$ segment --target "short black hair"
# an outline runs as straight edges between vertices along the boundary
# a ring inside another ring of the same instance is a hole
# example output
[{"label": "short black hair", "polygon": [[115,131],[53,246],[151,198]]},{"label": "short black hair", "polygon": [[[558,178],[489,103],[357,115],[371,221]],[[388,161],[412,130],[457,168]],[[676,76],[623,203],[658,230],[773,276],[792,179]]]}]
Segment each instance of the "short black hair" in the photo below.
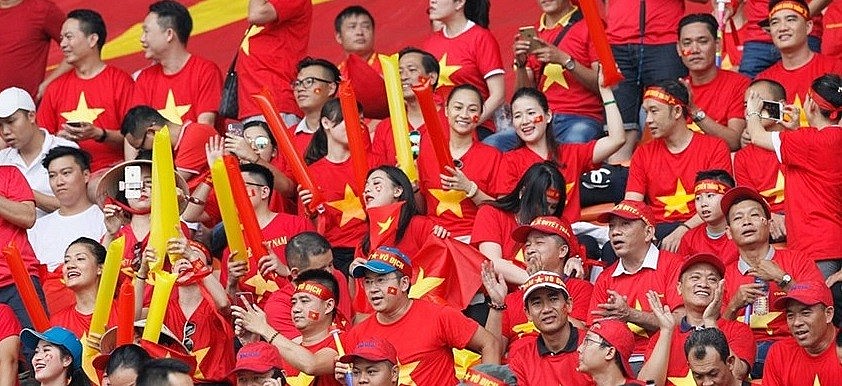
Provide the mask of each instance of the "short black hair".
[{"label": "short black hair", "polygon": [[331,246],[328,240],[318,232],[306,231],[293,236],[288,242],[285,248],[285,256],[290,268],[296,268],[300,270],[308,268],[310,264],[310,257],[323,254],[331,250]]},{"label": "short black hair", "polygon": [[254,120],[248,122],[244,124],[244,130],[254,127],[258,127],[262,128],[265,132],[268,138],[273,149],[277,149],[277,141],[271,131],[266,122],[259,120]]},{"label": "short black hair", "polygon": [[[438,60],[430,53],[419,48],[409,46],[404,48],[399,51],[399,59],[405,55],[414,53],[422,56],[422,66],[425,72],[429,74],[431,73],[440,74],[440,66]],[[437,76],[436,82],[432,84],[433,89],[437,86],[438,78]]]},{"label": "short black hair", "polygon": [[701,23],[705,24],[713,39],[717,39],[717,32],[719,28],[719,24],[714,16],[709,13],[696,13],[684,16],[680,21],[678,27],[678,35],[680,36],[683,28],[688,25],[694,23]]},{"label": "short black hair", "polygon": [[749,84],[749,88],[753,87],[753,86],[762,84],[767,86],[771,93],[771,98],[775,100],[786,100],[786,91],[783,85],[775,80],[769,79],[755,79]]},{"label": "short black hair", "polygon": [[74,161],[79,165],[82,171],[90,171],[91,157],[87,151],[78,148],[67,146],[58,146],[49,150],[42,162],[42,166],[46,169],[48,169],[50,164],[55,160],[62,157],[69,156],[73,157]]},{"label": "short black hair", "polygon": [[714,180],[722,183],[726,185],[730,188],[733,188],[735,185],[735,181],[729,172],[721,169],[714,169],[710,170],[699,171],[696,175],[695,182],[697,183],[703,180]]},{"label": "short black hair", "polygon": [[79,244],[83,244],[87,246],[96,259],[98,264],[104,264],[106,257],[107,251],[105,247],[97,241],[87,237],[79,237],[68,245],[67,249],[74,245]]},{"label": "short black hair", "polygon": [[146,105],[139,105],[129,109],[124,118],[121,127],[121,134],[125,136],[131,134],[135,137],[140,137],[149,126],[163,126],[170,122],[155,109]]},{"label": "short black hair", "polygon": [[689,116],[689,112],[687,108],[689,101],[689,92],[686,86],[680,81],[672,79],[666,79],[655,83],[654,86],[659,87],[678,100],[681,104],[683,117]]},{"label": "short black hair", "polygon": [[105,369],[107,374],[112,374],[118,369],[122,368],[131,369],[138,373],[151,358],[147,351],[135,344],[126,344],[116,348],[111,352]]},{"label": "short black hair", "polygon": [[353,16],[357,16],[362,15],[368,17],[371,22],[372,30],[375,26],[375,21],[371,13],[365,8],[359,5],[353,5],[345,8],[341,11],[337,15],[334,21],[334,26],[336,34],[337,33],[341,32],[341,28],[342,24],[346,18]]},{"label": "short black hair", "polygon": [[456,92],[464,90],[470,91],[474,93],[478,96],[480,104],[479,103],[480,113],[482,113],[484,101],[481,93],[479,89],[475,86],[469,83],[465,83],[459,85],[452,89],[448,95],[445,106],[449,104]]},{"label": "short black hair", "polygon": [[240,167],[241,172],[246,173],[255,178],[263,181],[258,181],[269,187],[270,195],[273,190],[274,182],[274,176],[271,171],[267,168],[261,165],[254,163],[247,163],[245,164],[241,164]]},{"label": "short black hair", "polygon": [[340,296],[340,287],[337,280],[332,273],[319,269],[311,269],[300,272],[299,274],[294,280],[295,285],[307,282],[315,282],[322,285],[330,290],[333,294],[332,298],[335,305],[333,315],[335,315]]},{"label": "short black hair", "polygon": [[[827,73],[817,78],[812,82],[811,87],[814,92],[823,98],[835,108],[842,106],[842,78],[837,74]],[[822,115],[829,119],[831,112],[827,110],[821,110]]]},{"label": "short black hair", "polygon": [[711,347],[717,352],[721,360],[724,362],[730,357],[730,349],[726,338],[722,331],[716,328],[704,328],[692,332],[685,342],[684,347],[685,358],[689,359],[692,355],[695,359],[700,360],[706,358],[706,348]]},{"label": "short black hair", "polygon": [[163,0],[154,3],[149,6],[149,13],[155,13],[158,17],[158,25],[165,29],[170,28],[174,30],[181,43],[186,46],[193,27],[193,20],[187,8],[183,5],[175,1],[169,0]]},{"label": "short black hair", "polygon": [[136,382],[136,386],[152,386],[169,385],[168,378],[170,374],[184,374],[190,376],[190,367],[183,362],[172,358],[150,359],[142,368],[138,374]]},{"label": "short black hair", "polygon": [[313,66],[319,66],[325,69],[329,73],[332,79],[326,79],[337,84],[341,79],[341,74],[339,69],[331,62],[325,59],[321,58],[314,58],[308,56],[299,61],[297,65],[297,72],[300,72],[302,69]]},{"label": "short black hair", "polygon": [[87,36],[94,34],[98,35],[97,48],[101,51],[107,39],[107,33],[104,21],[101,15],[95,11],[88,9],[75,9],[68,13],[67,19],[76,19],[79,23],[80,30]]}]

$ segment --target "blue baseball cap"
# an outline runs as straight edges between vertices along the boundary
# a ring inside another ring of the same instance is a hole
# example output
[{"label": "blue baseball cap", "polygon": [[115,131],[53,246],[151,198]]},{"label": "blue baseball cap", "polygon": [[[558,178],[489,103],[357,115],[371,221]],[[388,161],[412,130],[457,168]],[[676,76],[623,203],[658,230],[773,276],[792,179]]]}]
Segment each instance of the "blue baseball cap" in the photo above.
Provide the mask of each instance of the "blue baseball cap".
[{"label": "blue baseball cap", "polygon": [[21,331],[20,336],[21,341],[25,347],[33,350],[38,346],[39,341],[43,340],[55,345],[61,346],[68,350],[73,358],[72,365],[74,369],[81,367],[82,346],[78,338],[70,331],[62,327],[52,327],[41,333],[32,329],[26,328]]},{"label": "blue baseball cap", "polygon": [[385,246],[381,246],[370,254],[366,263],[355,267],[352,272],[352,277],[359,278],[364,276],[366,270],[379,275],[383,275],[398,271],[402,273],[406,276],[412,276],[412,269],[410,259],[404,254],[396,248]]}]

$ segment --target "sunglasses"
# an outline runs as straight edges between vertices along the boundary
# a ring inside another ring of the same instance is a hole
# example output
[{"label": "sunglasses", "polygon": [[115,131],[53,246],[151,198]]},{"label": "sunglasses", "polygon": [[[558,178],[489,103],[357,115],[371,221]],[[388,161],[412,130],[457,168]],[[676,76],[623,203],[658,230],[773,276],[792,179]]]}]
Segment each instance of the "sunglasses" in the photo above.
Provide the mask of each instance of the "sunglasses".
[{"label": "sunglasses", "polygon": [[247,140],[253,149],[262,150],[268,148],[271,144],[269,138],[265,136],[258,136],[248,139]]}]

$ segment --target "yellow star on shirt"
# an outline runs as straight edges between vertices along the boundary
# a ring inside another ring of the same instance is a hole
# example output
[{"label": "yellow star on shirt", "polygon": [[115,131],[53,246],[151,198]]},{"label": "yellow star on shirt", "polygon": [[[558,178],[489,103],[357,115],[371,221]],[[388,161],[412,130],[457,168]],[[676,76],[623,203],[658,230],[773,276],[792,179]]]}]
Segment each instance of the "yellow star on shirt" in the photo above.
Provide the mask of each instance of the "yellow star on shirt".
[{"label": "yellow star on shirt", "polygon": [[177,105],[175,99],[172,89],[171,88],[168,92],[166,103],[164,108],[157,110],[161,115],[169,121],[180,125],[183,124],[181,117],[190,110],[192,104],[182,105]]},{"label": "yellow star on shirt", "polygon": [[287,385],[292,386],[310,386],[315,377],[305,373],[301,372],[296,376],[287,376],[285,377]]},{"label": "yellow star on shirt", "polygon": [[784,201],[784,194],[785,180],[783,174],[779,169],[777,176],[776,183],[774,187],[764,191],[761,191],[760,194],[765,197],[770,198],[774,197],[774,203],[778,204]]},{"label": "yellow star on shirt", "polygon": [[[766,329],[767,334],[771,336],[773,333],[773,329],[769,327],[769,323],[776,319],[779,315],[783,314],[780,312],[768,312],[767,314],[761,315],[752,314],[750,318],[750,329]],[[745,322],[744,316],[740,316],[736,319],[741,322]]]},{"label": "yellow star on shirt", "polygon": [[[643,337],[648,338],[649,336],[645,329],[633,323],[627,321],[627,325],[630,330],[635,334]],[[635,302],[634,309],[638,310],[642,310],[642,308],[639,300],[635,300]]]},{"label": "yellow star on shirt", "polygon": [[419,299],[443,283],[444,279],[436,277],[425,277],[424,269],[420,267],[415,283],[411,286],[410,290],[409,297],[413,299]]},{"label": "yellow star on shirt", "polygon": [[193,350],[193,354],[196,358],[197,366],[196,364],[196,369],[194,374],[194,378],[198,380],[202,380],[206,379],[204,375],[201,370],[201,365],[207,354],[210,348],[209,346],[205,348],[194,351]]},{"label": "yellow star on shirt", "polygon": [[694,200],[695,196],[691,193],[687,193],[680,179],[677,179],[676,188],[674,195],[668,196],[659,196],[655,198],[665,205],[664,210],[664,217],[669,217],[672,213],[677,212],[684,214],[690,213],[690,209],[688,203]]},{"label": "yellow star on shirt", "polygon": [[88,106],[84,91],[80,93],[76,109],[71,111],[59,113],[69,122],[78,122],[93,123],[101,113],[105,112],[105,108],[92,108]]},{"label": "yellow star on shirt", "polygon": [[799,96],[799,95],[796,94],[793,104],[794,106],[798,108],[799,114],[799,126],[802,127],[808,127],[810,126],[807,120],[806,114],[804,108],[803,110],[803,105],[802,101]]},{"label": "yellow star on shirt", "polygon": [[570,193],[575,185],[577,181],[572,181],[574,182],[567,183],[565,186],[566,199],[565,200],[565,206],[570,200]]},{"label": "yellow star on shirt", "polygon": [[692,122],[686,125],[691,131],[693,131],[699,133],[703,133],[703,132],[696,122]]},{"label": "yellow star on shirt", "polygon": [[394,218],[392,216],[388,217],[386,221],[382,222],[377,222],[378,228],[379,226],[379,230],[378,235],[383,235],[391,226],[393,222]]},{"label": "yellow star on shirt", "polygon": [[260,33],[260,32],[266,28],[263,26],[252,26],[248,31],[241,44],[241,48],[246,55],[250,55],[250,43],[249,45],[250,38]]},{"label": "yellow star on shirt", "polygon": [[461,203],[466,197],[466,192],[459,190],[429,189],[429,193],[437,199],[438,203],[436,207],[436,216],[439,216],[443,213],[449,210],[459,218],[463,218]]},{"label": "yellow star on shirt", "polygon": [[675,386],[696,386],[696,383],[693,377],[691,370],[688,369],[687,374],[683,377],[668,377],[668,381],[672,383]]},{"label": "yellow star on shirt", "polygon": [[254,292],[260,299],[264,294],[273,292],[278,290],[279,288],[274,280],[266,280],[263,276],[258,273],[253,276],[243,283],[254,287]]},{"label": "yellow star on shirt", "polygon": [[545,78],[542,89],[543,92],[546,92],[553,84],[557,84],[566,89],[569,89],[569,86],[564,76],[564,69],[561,65],[554,63],[549,63],[544,66],[543,74]]},{"label": "yellow star on shirt", "polygon": [[818,378],[818,375],[816,374],[814,379],[813,386],[821,386],[821,383]]},{"label": "yellow star on shirt", "polygon": [[360,199],[355,194],[352,188],[346,183],[344,193],[344,199],[328,202],[327,205],[339,210],[342,214],[339,227],[341,227],[345,225],[354,218],[364,221],[366,220],[366,214],[362,206]]},{"label": "yellow star on shirt", "polygon": [[458,65],[447,65],[447,54],[445,52],[439,61],[440,71],[438,81],[439,86],[455,86],[455,83],[449,77],[462,67]]},{"label": "yellow star on shirt", "polygon": [[420,361],[416,361],[411,363],[405,364],[399,364],[399,380],[398,384],[402,386],[417,386],[412,378],[411,374],[416,368],[419,365]]},{"label": "yellow star on shirt", "polygon": [[734,66],[732,62],[731,61],[730,55],[724,53],[721,64],[721,69],[724,70],[732,70]]}]

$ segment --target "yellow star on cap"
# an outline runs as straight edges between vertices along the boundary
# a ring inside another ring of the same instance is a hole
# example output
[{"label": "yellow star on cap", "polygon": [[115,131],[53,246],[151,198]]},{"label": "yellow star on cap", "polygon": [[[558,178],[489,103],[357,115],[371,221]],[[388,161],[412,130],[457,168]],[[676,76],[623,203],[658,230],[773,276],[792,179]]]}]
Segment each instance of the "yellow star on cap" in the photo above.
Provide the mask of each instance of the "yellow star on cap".
[{"label": "yellow star on cap", "polygon": [[439,203],[436,207],[436,216],[439,216],[448,210],[455,214],[459,218],[463,218],[461,203],[466,197],[466,192],[459,190],[429,189],[429,193],[434,196]]},{"label": "yellow star on cap", "polygon": [[419,272],[415,282],[410,289],[409,297],[413,299],[419,299],[443,283],[444,279],[436,277],[425,277],[424,269],[419,267]]},{"label": "yellow star on cap", "polygon": [[394,218],[390,215],[385,222],[377,222],[377,224],[380,230],[379,230],[378,234],[381,235],[385,233],[391,226],[393,222]]},{"label": "yellow star on cap", "polygon": [[545,92],[554,84],[557,84],[566,89],[569,89],[569,86],[564,76],[564,69],[561,65],[554,63],[549,63],[544,66],[543,74],[545,77],[543,84],[542,91]]},{"label": "yellow star on cap", "polygon": [[676,189],[674,195],[668,196],[661,196],[655,197],[665,205],[664,210],[664,217],[668,217],[675,212],[678,212],[682,214],[686,214],[690,213],[690,209],[688,203],[694,200],[695,196],[691,193],[688,195],[679,177],[676,183]]},{"label": "yellow star on cap", "polygon": [[166,103],[164,108],[157,110],[161,115],[169,121],[180,125],[183,124],[181,117],[189,111],[192,105],[191,104],[183,105],[177,105],[175,99],[172,89],[171,88],[168,92]]},{"label": "yellow star on cap", "polygon": [[88,106],[84,91],[80,93],[76,109],[71,111],[59,113],[69,122],[78,122],[93,123],[99,115],[106,110],[103,108],[92,108]]},{"label": "yellow star on cap", "polygon": [[774,197],[774,203],[776,204],[780,203],[784,201],[784,194],[785,180],[783,174],[779,169],[777,176],[775,185],[773,188],[760,192],[761,195],[765,197],[770,198]]},{"label": "yellow star on cap", "polygon": [[672,383],[675,386],[696,386],[696,383],[693,377],[691,370],[688,369],[687,374],[683,377],[668,377],[668,381]]},{"label": "yellow star on cap", "polygon": [[447,65],[447,54],[445,52],[439,61],[440,71],[438,81],[439,86],[455,86],[455,83],[449,77],[462,67],[458,65]]},{"label": "yellow star on cap", "polygon": [[359,198],[355,194],[352,188],[346,183],[344,193],[344,199],[328,202],[327,205],[339,210],[342,214],[341,220],[339,226],[341,227],[345,225],[354,218],[364,221],[366,220],[366,215]]},{"label": "yellow star on cap", "polygon": [[[630,330],[635,334],[646,338],[649,338],[649,336],[645,329],[633,323],[627,321],[627,325]],[[642,309],[641,305],[639,300],[635,300],[634,310],[635,309],[641,311]]]},{"label": "yellow star on cap", "polygon": [[204,375],[201,370],[201,364],[205,358],[209,351],[210,347],[205,348],[194,351],[193,350],[193,354],[196,358],[197,363],[196,368],[194,375],[194,378],[198,380],[204,380],[206,379]]},{"label": "yellow star on cap", "polygon": [[249,45],[250,38],[258,34],[266,28],[263,26],[257,26],[255,25],[250,28],[247,33],[242,42],[240,47],[246,55],[250,55],[250,43]]},{"label": "yellow star on cap", "polygon": [[261,275],[258,273],[253,276],[245,281],[244,280],[244,284],[254,287],[254,291],[260,300],[264,294],[273,292],[278,290],[279,288],[274,280],[267,280]]},{"label": "yellow star on cap", "polygon": [[287,376],[285,377],[287,385],[292,386],[308,386],[312,383],[315,378],[314,376],[301,372],[295,376]]},{"label": "yellow star on cap", "polygon": [[[776,318],[782,314],[781,312],[774,311],[776,312],[768,312],[767,314],[761,315],[752,314],[750,318],[750,329],[765,329],[768,335],[772,336],[773,332],[773,328],[769,327],[769,323],[776,319]],[[744,316],[739,316],[737,320],[744,323],[745,321]]]}]

